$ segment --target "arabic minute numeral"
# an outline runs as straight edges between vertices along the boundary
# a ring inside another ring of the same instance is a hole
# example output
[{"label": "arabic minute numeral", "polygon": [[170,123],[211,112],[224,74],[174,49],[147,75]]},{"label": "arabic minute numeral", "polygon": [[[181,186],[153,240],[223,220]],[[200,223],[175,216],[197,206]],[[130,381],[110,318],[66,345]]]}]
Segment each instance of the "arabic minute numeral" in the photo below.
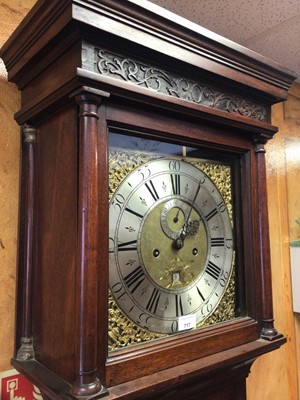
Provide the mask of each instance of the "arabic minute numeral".
[{"label": "arabic minute numeral", "polygon": [[121,282],[116,282],[111,288],[112,293],[114,294],[117,300],[120,300],[126,293],[123,286]]},{"label": "arabic minute numeral", "polygon": [[145,179],[146,179],[150,177],[151,173],[151,171],[148,167],[148,165],[144,165],[143,167],[138,169],[138,174],[141,178],[142,183]]},{"label": "arabic minute numeral", "polygon": [[207,315],[212,311],[213,307],[212,302],[211,304],[208,300],[203,306],[201,310],[202,315]]},{"label": "arabic minute numeral", "polygon": [[223,201],[222,202],[218,204],[218,206],[219,212],[223,213],[226,209],[226,206]]},{"label": "arabic minute numeral", "polygon": [[139,315],[139,319],[140,320],[136,321],[139,325],[144,327],[147,328],[148,321],[150,318],[148,314],[146,313],[142,313]]},{"label": "arabic minute numeral", "polygon": [[171,331],[172,333],[176,333],[178,330],[178,320],[174,320],[172,323],[171,327]]},{"label": "arabic minute numeral", "polygon": [[206,308],[208,313],[210,313],[212,311],[213,307],[214,306],[210,303],[207,303]]},{"label": "arabic minute numeral", "polygon": [[114,253],[115,243],[113,238],[109,237],[109,253]]},{"label": "arabic minute numeral", "polygon": [[112,202],[112,205],[116,211],[120,213],[122,208],[125,201],[125,200],[124,196],[119,193],[117,193],[114,198]]},{"label": "arabic minute numeral", "polygon": [[180,171],[180,166],[181,168],[180,161],[176,160],[171,160],[169,163],[169,169],[170,171],[174,171],[176,172]]},{"label": "arabic minute numeral", "polygon": [[221,277],[220,280],[220,284],[222,288],[223,286],[223,289],[226,285],[229,277],[229,275],[228,271],[222,271]]},{"label": "arabic minute numeral", "polygon": [[231,249],[233,245],[233,239],[229,238],[230,239],[226,239],[226,247],[227,249]]},{"label": "arabic minute numeral", "polygon": [[215,208],[208,213],[205,217],[206,221],[208,221],[216,215],[217,215],[218,211],[222,213],[226,210],[226,204],[225,206],[224,202],[222,202],[218,204],[218,208],[219,209]]}]

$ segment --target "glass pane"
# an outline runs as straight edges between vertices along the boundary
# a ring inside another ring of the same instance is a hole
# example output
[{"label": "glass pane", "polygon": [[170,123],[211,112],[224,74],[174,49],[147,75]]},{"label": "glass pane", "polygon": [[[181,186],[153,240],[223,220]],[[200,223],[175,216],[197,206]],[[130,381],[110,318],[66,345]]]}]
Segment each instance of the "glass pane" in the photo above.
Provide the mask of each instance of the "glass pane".
[{"label": "glass pane", "polygon": [[205,151],[196,148],[124,134],[109,132],[109,189],[110,194],[109,231],[109,281],[110,286],[109,309],[109,351],[193,329],[230,320],[236,316],[233,218],[232,185],[232,167],[229,161],[217,161],[216,156],[204,158]]}]

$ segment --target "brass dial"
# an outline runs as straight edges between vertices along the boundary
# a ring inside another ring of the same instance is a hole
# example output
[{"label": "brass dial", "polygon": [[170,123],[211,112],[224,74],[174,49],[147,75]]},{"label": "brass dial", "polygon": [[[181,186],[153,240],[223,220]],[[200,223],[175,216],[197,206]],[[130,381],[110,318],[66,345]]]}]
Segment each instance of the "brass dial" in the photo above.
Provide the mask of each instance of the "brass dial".
[{"label": "brass dial", "polygon": [[116,302],[125,315],[137,325],[154,332],[168,334],[184,329],[181,324],[182,318],[190,317],[197,324],[207,318],[218,305],[226,289],[232,269],[233,247],[231,222],[223,197],[209,177],[193,165],[179,159],[166,158],[145,163],[134,170],[125,178],[115,192],[110,204],[110,288]]}]

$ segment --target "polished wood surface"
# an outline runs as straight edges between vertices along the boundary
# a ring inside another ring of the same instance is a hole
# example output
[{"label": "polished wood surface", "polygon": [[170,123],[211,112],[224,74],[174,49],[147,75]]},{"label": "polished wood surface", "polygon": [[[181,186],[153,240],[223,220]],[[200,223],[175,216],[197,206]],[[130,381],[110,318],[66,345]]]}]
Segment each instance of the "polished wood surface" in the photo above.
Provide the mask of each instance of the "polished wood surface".
[{"label": "polished wood surface", "polygon": [[[265,170],[263,144],[272,138],[277,129],[270,124],[271,104],[286,98],[288,88],[295,77],[292,73],[222,38],[210,35],[198,27],[186,26],[180,18],[159,14],[149,2],[141,5],[134,0],[126,0],[126,5],[107,0],[99,2],[64,2],[39,0],[35,7],[1,51],[9,72],[9,77],[22,91],[22,107],[15,117],[20,124],[29,123],[37,129],[36,164],[34,168],[36,188],[33,216],[35,237],[31,275],[20,273],[19,294],[26,287],[27,299],[32,298],[32,310],[25,315],[19,301],[17,319],[17,349],[22,341],[24,317],[28,328],[31,314],[34,355],[24,359],[16,355],[12,363],[38,386],[46,398],[121,398],[126,399],[169,398],[176,387],[182,398],[191,400],[200,396],[205,399],[245,399],[245,380],[254,359],[281,346],[287,340],[277,333],[273,320]],[[108,208],[107,131],[111,129],[119,129],[152,138],[197,146],[218,156],[229,154],[235,161],[235,181],[236,225],[238,270],[239,317],[226,323],[149,343],[117,353],[107,353],[108,232]],[[29,223],[28,190],[22,190],[20,244],[28,243],[25,233]],[[127,64],[134,65],[141,75],[146,69],[154,71],[157,88],[146,76],[142,82],[139,75],[126,74]],[[27,174],[23,174],[23,188],[28,184]],[[21,245],[20,260],[27,259]],[[183,89],[177,82],[184,82],[190,90]]]},{"label": "polished wood surface", "polygon": [[75,306],[76,320],[75,338],[76,342],[75,357],[75,369],[76,379],[71,393],[76,396],[85,396],[85,387],[88,387],[88,395],[102,392],[102,387],[98,377],[97,340],[98,322],[98,282],[100,278],[98,267],[100,260],[98,256],[98,247],[101,243],[99,239],[99,209],[98,202],[100,189],[98,161],[98,151],[99,147],[98,140],[98,108],[100,104],[100,97],[92,93],[82,91],[76,97],[76,101],[79,106],[78,116],[79,120],[79,133],[78,182],[78,214],[77,261],[76,294]]},{"label": "polished wood surface", "polygon": [[[34,279],[33,306],[33,333],[36,338],[35,347],[36,359],[42,362],[48,367],[67,380],[74,380],[74,353],[75,343],[75,287],[77,224],[77,194],[78,188],[77,177],[77,114],[73,108],[67,106],[63,109],[58,110],[55,116],[51,116],[39,124],[37,131],[37,135],[36,174],[37,189],[35,216],[37,224],[36,229],[36,271]],[[62,224],[64,220],[68,223]],[[56,363],[59,358],[60,363]]]},{"label": "polished wood surface", "polygon": [[274,326],[271,277],[271,266],[269,241],[270,233],[269,235],[268,212],[268,203],[266,181],[266,171],[265,154],[266,152],[264,144],[264,140],[260,138],[255,146],[255,150],[258,168],[257,169],[257,190],[259,194],[258,211],[258,228],[260,240],[259,247],[259,253],[261,269],[262,293],[262,324],[263,324],[261,336],[267,340],[273,340],[277,337],[283,335],[278,333]]}]

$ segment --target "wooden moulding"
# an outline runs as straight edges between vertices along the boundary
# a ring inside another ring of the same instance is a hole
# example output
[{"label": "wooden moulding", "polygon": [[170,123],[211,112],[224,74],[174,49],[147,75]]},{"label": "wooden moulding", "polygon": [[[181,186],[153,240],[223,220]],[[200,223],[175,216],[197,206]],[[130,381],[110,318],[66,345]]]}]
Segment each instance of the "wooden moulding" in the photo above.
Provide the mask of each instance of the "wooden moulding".
[{"label": "wooden moulding", "polygon": [[[46,399],[150,399],[169,400],[176,389],[181,399],[194,400],[200,396],[204,400],[245,400],[245,380],[256,357],[280,347],[286,340],[275,328],[273,317],[264,145],[278,131],[271,123],[271,105],[287,98],[287,91],[296,77],[293,72],[259,55],[144,0],[39,0],[0,52],[8,70],[9,80],[16,83],[21,91],[21,108],[15,115],[17,122],[24,127],[19,243],[19,266],[16,349],[13,365],[40,388]],[[237,255],[238,266],[245,266],[238,274],[238,294],[242,299],[239,317],[223,323],[115,352],[108,352],[108,197],[108,132],[114,129],[152,139],[199,147],[211,154],[228,155],[234,165],[233,191],[236,210],[237,242],[240,250]]]},{"label": "wooden moulding", "polygon": [[112,0],[92,1],[69,0],[64,2],[53,0],[50,5],[44,0],[39,0],[9,40],[3,47],[0,54],[4,59],[10,74],[9,79],[14,81],[28,62],[58,35],[64,28],[72,29],[71,24],[88,28],[92,31],[109,33],[118,38],[122,38],[154,51],[194,65],[204,70],[210,71],[214,74],[240,82],[269,94],[278,100],[286,98],[286,91],[296,76],[293,72],[262,56],[214,33],[144,0],[128,0],[119,4]]},{"label": "wooden moulding", "polygon": [[[103,397],[108,400],[117,399],[123,400],[132,399],[143,399],[156,393],[157,399],[164,399],[164,392],[172,386],[172,392],[177,389],[177,395],[182,396],[181,391],[188,386],[191,391],[194,384],[196,393],[206,389],[211,383],[210,379],[212,379],[217,387],[217,379],[221,381],[221,385],[224,389],[224,379],[228,381],[232,380],[233,385],[237,384],[241,377],[246,378],[249,372],[252,362],[258,357],[266,353],[278,349],[285,341],[284,337],[267,343],[262,339],[219,353],[175,367],[170,370],[152,374],[129,382],[117,385],[109,388],[107,393],[89,397],[95,399]],[[30,361],[26,362],[13,360],[12,364],[22,373],[41,389],[45,397],[50,399],[57,400],[70,397],[71,385],[36,361]],[[213,377],[209,377],[213,371]],[[239,400],[239,396],[235,398]]]},{"label": "wooden moulding", "polygon": [[79,158],[78,162],[79,172],[78,220],[78,224],[76,293],[76,305],[75,366],[75,372],[76,378],[70,393],[76,398],[95,395],[100,396],[107,393],[98,378],[97,336],[98,324],[98,291],[97,291],[99,276],[97,249],[99,242],[98,232],[99,210],[95,205],[95,199],[99,198],[100,187],[98,173],[98,118],[98,108],[101,102],[101,98],[90,91],[83,91],[75,96],[79,109],[78,117],[79,121]]}]

